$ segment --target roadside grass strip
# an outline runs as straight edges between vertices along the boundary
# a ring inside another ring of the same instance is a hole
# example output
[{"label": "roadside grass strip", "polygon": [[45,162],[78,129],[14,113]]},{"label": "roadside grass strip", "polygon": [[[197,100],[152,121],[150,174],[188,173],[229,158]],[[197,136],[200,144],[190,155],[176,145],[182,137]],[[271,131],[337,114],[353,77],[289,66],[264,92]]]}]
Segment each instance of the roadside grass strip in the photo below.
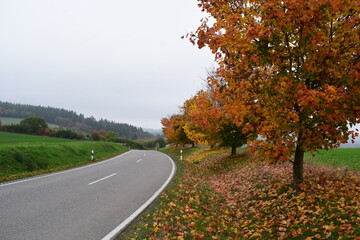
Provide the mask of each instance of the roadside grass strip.
[{"label": "roadside grass strip", "polygon": [[[115,156],[128,150],[128,148],[115,143],[83,141],[73,141],[69,140],[34,136],[10,134],[8,138],[0,140],[0,182],[11,181],[18,179],[25,178],[41,174],[59,171],[91,163],[91,151],[95,150],[95,161],[100,161]],[[1,137],[8,135],[1,133]]]},{"label": "roadside grass strip", "polygon": [[[359,239],[360,233],[360,179],[359,172],[309,164],[305,166],[305,181],[301,186],[301,192],[294,192],[290,186],[292,165],[286,163],[274,165],[258,161],[248,152],[242,152],[235,157],[230,157],[222,149],[217,151],[211,150],[207,153],[196,153],[186,156],[184,161],[177,161],[178,173],[174,180],[153,206],[117,239],[307,239]],[[174,151],[167,149],[167,153],[172,154],[177,153],[178,149]],[[179,158],[174,154],[172,158]]]}]

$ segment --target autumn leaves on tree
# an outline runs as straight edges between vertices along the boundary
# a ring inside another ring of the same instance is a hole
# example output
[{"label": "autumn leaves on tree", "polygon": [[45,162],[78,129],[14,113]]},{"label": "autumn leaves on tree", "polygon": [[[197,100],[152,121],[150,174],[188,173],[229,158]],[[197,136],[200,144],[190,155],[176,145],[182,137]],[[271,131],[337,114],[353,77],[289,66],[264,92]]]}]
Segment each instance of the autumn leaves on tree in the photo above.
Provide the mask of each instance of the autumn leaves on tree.
[{"label": "autumn leaves on tree", "polygon": [[221,132],[227,125],[240,128],[247,140],[248,148],[261,154],[262,158],[272,161],[293,161],[293,181],[296,186],[303,181],[303,158],[306,151],[313,152],[319,149],[330,149],[338,146],[357,134],[348,128],[360,122],[360,38],[359,17],[360,3],[356,0],[287,0],[283,1],[273,0],[199,0],[199,7],[211,16],[204,20],[196,32],[188,35],[189,39],[200,48],[209,47],[214,54],[219,67],[208,79],[208,90],[199,93],[191,99],[185,102],[183,109],[184,121],[183,128],[188,138],[194,141],[212,145],[220,142]]}]

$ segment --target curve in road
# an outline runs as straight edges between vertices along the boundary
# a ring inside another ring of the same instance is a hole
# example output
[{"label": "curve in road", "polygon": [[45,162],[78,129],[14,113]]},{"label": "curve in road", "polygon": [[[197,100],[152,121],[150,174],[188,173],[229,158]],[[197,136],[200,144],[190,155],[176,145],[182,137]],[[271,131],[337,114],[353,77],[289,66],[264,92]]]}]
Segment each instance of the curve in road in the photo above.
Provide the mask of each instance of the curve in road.
[{"label": "curve in road", "polygon": [[171,180],[175,172],[175,164],[167,155],[154,151],[147,151],[133,150],[119,156],[105,161],[66,171],[0,185],[0,239],[38,239],[100,239],[105,240],[114,238],[118,234],[160,194]]}]

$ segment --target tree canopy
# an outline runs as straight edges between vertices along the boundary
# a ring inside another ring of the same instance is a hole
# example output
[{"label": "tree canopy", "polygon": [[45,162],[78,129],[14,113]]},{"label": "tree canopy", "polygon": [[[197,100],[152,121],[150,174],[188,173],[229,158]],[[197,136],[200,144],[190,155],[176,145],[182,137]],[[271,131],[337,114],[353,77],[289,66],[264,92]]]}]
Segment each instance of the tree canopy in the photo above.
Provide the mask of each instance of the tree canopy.
[{"label": "tree canopy", "polygon": [[271,161],[293,161],[294,181],[295,186],[303,181],[303,156],[306,151],[314,152],[318,149],[330,149],[348,141],[349,136],[355,138],[355,133],[348,127],[360,122],[360,55],[359,2],[355,0],[287,0],[283,1],[271,0],[266,1],[256,0],[199,0],[199,5],[203,11],[209,13],[210,19],[204,19],[197,31],[188,37],[201,48],[206,46],[211,49],[219,66],[216,72],[217,77],[209,79],[209,83],[215,90],[228,119],[239,126],[245,125],[245,130],[257,132],[262,138],[250,143],[253,150],[258,150],[263,157]]},{"label": "tree canopy", "polygon": [[22,127],[25,133],[32,134],[40,134],[40,132],[45,130],[48,126],[44,119],[34,116],[25,119],[20,122],[20,127]]}]

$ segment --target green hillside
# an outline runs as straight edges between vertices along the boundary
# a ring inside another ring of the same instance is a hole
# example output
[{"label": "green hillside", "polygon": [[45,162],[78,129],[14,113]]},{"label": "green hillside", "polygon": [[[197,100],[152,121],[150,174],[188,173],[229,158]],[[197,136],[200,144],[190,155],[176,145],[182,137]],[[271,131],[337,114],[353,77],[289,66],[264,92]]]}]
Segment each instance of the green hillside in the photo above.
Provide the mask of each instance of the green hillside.
[{"label": "green hillside", "polygon": [[70,129],[77,132],[91,133],[92,131],[103,130],[115,132],[119,137],[133,140],[144,139],[151,139],[155,136],[140,128],[124,123],[119,123],[105,119],[96,120],[93,116],[89,117],[85,117],[83,114],[79,114],[74,111],[51,107],[37,106],[25,104],[19,104],[0,101],[0,118],[4,118],[3,124],[12,123],[16,124],[18,120],[14,119],[22,119],[34,116],[40,117],[46,121],[51,129],[55,125]]},{"label": "green hillside", "polygon": [[94,150],[96,160],[98,160],[127,151],[127,148],[116,143],[85,141],[78,141],[54,138],[34,136],[20,134],[6,133],[0,132],[0,181],[10,180],[26,176],[30,176],[36,174],[64,169],[85,164],[90,162],[91,150]]}]

